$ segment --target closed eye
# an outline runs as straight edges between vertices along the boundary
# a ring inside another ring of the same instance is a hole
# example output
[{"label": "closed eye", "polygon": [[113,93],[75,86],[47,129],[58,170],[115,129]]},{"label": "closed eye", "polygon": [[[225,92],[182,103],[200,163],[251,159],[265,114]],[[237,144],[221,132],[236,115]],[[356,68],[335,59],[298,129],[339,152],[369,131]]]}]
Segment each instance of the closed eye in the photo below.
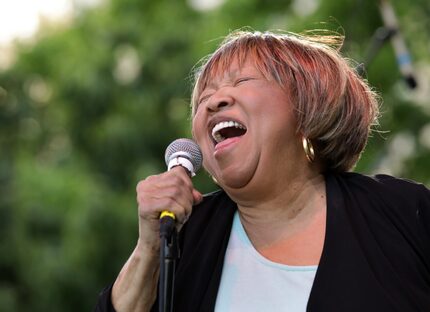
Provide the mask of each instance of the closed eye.
[{"label": "closed eye", "polygon": [[234,83],[235,87],[236,86],[244,82],[245,82],[255,79],[251,77],[241,77],[237,79],[236,79]]},{"label": "closed eye", "polygon": [[200,104],[204,102],[209,99],[212,95],[213,94],[207,94],[199,98],[198,104]]}]

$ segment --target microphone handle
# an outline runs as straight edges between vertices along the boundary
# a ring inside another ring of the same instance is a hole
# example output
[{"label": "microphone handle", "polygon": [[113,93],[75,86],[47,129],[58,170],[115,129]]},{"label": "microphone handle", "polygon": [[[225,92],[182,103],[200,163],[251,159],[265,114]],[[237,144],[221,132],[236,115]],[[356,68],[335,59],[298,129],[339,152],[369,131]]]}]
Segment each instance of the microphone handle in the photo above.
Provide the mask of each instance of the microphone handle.
[{"label": "microphone handle", "polygon": [[[173,312],[173,306],[174,281],[176,266],[176,260],[179,259],[180,253],[177,241],[177,233],[175,224],[176,218],[175,214],[167,210],[160,213],[160,264],[159,299],[159,312]],[[191,178],[192,174],[192,167],[187,166],[189,161],[181,156],[173,159],[169,162],[168,171],[177,166],[181,166]]]},{"label": "microphone handle", "polygon": [[[193,166],[191,162],[187,159],[184,157],[177,157],[170,160],[168,166],[168,170],[169,172],[172,168],[180,166],[181,167],[185,170],[189,177],[193,177],[195,175],[193,171]],[[161,230],[170,232],[171,230],[164,228],[173,223],[177,220],[175,214],[167,210],[164,210],[160,215],[160,236],[162,235]],[[161,220],[166,219],[163,221]]]}]

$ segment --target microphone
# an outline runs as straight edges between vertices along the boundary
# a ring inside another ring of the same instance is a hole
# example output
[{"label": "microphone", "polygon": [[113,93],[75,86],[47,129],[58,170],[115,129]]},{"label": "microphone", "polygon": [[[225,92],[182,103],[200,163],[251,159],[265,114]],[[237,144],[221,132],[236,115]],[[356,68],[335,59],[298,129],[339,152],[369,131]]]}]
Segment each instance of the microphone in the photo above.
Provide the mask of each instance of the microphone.
[{"label": "microphone", "polygon": [[398,65],[400,71],[406,82],[411,89],[417,88],[417,83],[416,79],[414,75],[411,57],[403,37],[400,32],[400,30],[396,16],[393,8],[389,0],[380,0],[380,10],[383,21],[386,28],[390,33],[391,41],[394,51]]},{"label": "microphone", "polygon": [[[165,162],[167,166],[168,170],[170,170],[175,167],[180,166],[186,170],[190,177],[196,176],[194,175],[200,168],[202,164],[202,154],[199,147],[193,140],[185,138],[175,139],[166,149],[165,154]],[[160,219],[163,223],[166,222],[171,223],[175,220],[175,216],[172,212],[168,211],[163,211],[160,215]],[[166,218],[172,219],[167,222]]]},{"label": "microphone", "polygon": [[[180,252],[177,241],[177,234],[175,226],[175,214],[169,211],[163,211],[160,215],[160,266],[159,289],[159,311],[166,312],[173,312],[173,306],[174,282],[175,275],[176,261],[179,257]],[[165,154],[165,160],[168,171],[177,166],[183,167],[192,178],[202,165],[202,154],[198,145],[193,140],[181,138],[174,141],[167,147]]]}]

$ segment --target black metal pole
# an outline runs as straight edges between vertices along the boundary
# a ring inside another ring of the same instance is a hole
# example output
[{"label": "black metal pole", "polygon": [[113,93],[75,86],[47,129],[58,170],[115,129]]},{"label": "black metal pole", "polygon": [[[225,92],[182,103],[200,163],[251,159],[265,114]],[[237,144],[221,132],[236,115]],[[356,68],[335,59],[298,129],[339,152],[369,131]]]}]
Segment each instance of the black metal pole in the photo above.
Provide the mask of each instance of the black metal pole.
[{"label": "black metal pole", "polygon": [[177,233],[174,220],[168,217],[160,219],[160,269],[159,292],[159,312],[173,312],[173,306],[174,282],[176,262],[179,257],[179,250],[177,242]]}]

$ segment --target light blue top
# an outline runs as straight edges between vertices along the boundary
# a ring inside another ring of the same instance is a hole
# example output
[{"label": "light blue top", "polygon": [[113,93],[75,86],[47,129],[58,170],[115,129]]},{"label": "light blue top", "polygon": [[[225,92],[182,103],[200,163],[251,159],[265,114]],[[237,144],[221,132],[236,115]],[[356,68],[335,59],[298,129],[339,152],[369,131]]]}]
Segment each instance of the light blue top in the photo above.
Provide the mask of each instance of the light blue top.
[{"label": "light blue top", "polygon": [[236,211],[225,257],[221,280],[216,302],[215,312],[226,312],[230,311],[239,312],[283,311],[294,312],[305,311],[316,272],[318,266],[291,266],[273,262],[265,258],[254,249],[241,223],[238,212]]}]

